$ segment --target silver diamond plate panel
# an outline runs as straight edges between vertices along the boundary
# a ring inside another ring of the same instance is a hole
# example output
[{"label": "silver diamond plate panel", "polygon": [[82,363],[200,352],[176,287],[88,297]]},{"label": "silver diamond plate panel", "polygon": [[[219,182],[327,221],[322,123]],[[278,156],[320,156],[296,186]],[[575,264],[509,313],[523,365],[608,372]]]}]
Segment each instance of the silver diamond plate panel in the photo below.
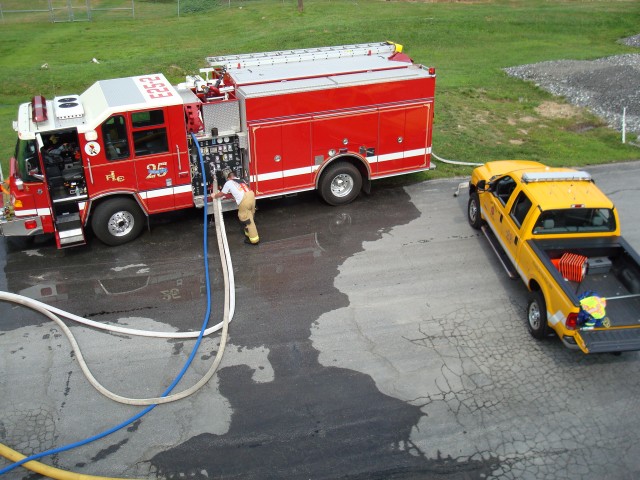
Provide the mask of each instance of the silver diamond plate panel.
[{"label": "silver diamond plate panel", "polygon": [[242,132],[238,134],[239,143],[239,147],[243,149],[248,149],[248,137],[246,132]]},{"label": "silver diamond plate panel", "polygon": [[210,132],[212,128],[217,128],[219,132],[230,132],[228,131],[238,132],[241,130],[240,125],[239,102],[235,101],[230,101],[226,102],[208,103],[202,105],[205,128],[206,132]]}]

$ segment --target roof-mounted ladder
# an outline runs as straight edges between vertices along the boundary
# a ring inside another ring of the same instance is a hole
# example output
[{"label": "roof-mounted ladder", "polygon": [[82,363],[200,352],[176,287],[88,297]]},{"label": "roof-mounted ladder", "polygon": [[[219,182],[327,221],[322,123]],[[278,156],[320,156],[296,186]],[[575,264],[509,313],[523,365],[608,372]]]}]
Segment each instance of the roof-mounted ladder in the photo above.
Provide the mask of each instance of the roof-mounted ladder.
[{"label": "roof-mounted ladder", "polygon": [[402,50],[402,46],[391,42],[383,42],[379,43],[372,43],[327,47],[310,48],[234,55],[211,57],[205,59],[211,67],[224,67],[228,70],[256,66],[309,61],[348,57],[367,56],[383,54],[389,56]]}]

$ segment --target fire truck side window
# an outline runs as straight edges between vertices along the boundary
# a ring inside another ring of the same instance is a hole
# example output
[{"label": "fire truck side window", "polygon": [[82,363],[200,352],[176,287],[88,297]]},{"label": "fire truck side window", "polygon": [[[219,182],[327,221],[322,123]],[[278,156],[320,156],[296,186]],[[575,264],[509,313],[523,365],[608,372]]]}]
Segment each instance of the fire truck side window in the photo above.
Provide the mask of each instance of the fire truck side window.
[{"label": "fire truck side window", "polygon": [[105,145],[105,155],[108,160],[119,160],[129,158],[129,148],[125,119],[123,115],[117,115],[109,118],[102,126],[102,133]]},{"label": "fire truck side window", "polygon": [[153,111],[136,112],[131,115],[132,120],[132,124],[134,128],[141,128],[151,126],[160,125],[164,125],[164,112],[161,110],[151,110]]},{"label": "fire truck side window", "polygon": [[152,111],[136,112],[131,114],[133,129],[133,138],[136,156],[141,156],[168,152],[168,144],[166,128],[163,126],[164,122],[163,110],[154,110]]},{"label": "fire truck side window", "polygon": [[20,174],[21,178],[26,182],[40,182],[43,180],[33,176],[42,174],[37,152],[37,144],[35,140],[18,140],[16,147],[15,156]]}]

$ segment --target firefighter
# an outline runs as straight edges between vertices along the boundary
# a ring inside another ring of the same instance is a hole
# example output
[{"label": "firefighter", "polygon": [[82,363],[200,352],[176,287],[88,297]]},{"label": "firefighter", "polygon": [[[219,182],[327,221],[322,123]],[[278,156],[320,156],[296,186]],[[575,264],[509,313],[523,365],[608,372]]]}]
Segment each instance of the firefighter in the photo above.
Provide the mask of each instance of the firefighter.
[{"label": "firefighter", "polygon": [[238,218],[244,227],[245,239],[245,243],[252,245],[258,245],[259,241],[259,235],[254,221],[255,209],[255,197],[254,192],[250,190],[248,186],[244,181],[237,179],[231,169],[226,168],[221,172],[226,181],[220,192],[215,194],[214,198],[220,198],[228,194],[232,195],[238,206]]}]

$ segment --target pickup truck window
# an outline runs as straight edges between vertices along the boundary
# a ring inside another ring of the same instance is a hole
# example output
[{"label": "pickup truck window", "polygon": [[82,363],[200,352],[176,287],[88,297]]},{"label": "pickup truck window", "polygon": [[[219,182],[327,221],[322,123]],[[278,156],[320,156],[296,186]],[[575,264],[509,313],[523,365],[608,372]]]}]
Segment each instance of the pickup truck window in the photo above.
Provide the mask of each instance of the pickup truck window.
[{"label": "pickup truck window", "polygon": [[533,231],[535,235],[553,234],[601,232],[612,232],[616,230],[616,226],[615,217],[611,209],[603,208],[571,208],[567,209],[550,210],[542,212],[535,225]]},{"label": "pickup truck window", "polygon": [[511,217],[519,228],[520,228],[532,206],[532,202],[526,195],[524,192],[520,192],[517,197],[512,207],[510,214]]},{"label": "pickup truck window", "polygon": [[503,205],[507,204],[512,194],[516,187],[516,182],[511,176],[505,176],[495,181],[495,185],[493,190],[496,197],[500,200]]}]

